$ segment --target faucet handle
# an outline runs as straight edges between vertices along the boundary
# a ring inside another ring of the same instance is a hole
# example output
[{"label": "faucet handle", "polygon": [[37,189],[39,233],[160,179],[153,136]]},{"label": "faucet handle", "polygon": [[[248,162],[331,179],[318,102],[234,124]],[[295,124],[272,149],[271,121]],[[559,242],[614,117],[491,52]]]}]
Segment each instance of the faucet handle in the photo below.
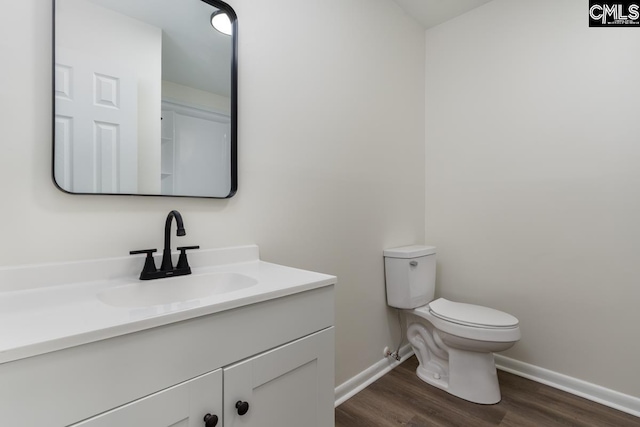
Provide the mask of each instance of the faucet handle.
[{"label": "faucet handle", "polygon": [[140,254],[144,254],[145,252],[149,257],[150,255],[151,254],[157,252],[157,249],[145,249],[141,250],[134,250],[130,251],[130,255]]},{"label": "faucet handle", "polygon": [[141,280],[145,280],[149,279],[148,274],[157,272],[154,259],[152,254],[158,251],[156,249],[146,249],[142,250],[136,250],[130,251],[130,255],[142,254],[146,253],[147,255],[145,259],[145,263],[142,271],[140,277]]},{"label": "faucet handle", "polygon": [[190,273],[190,267],[188,263],[186,252],[188,250],[198,249],[201,247],[197,246],[185,246],[183,247],[177,247],[177,248],[180,252],[178,263],[176,267],[176,269],[180,270],[185,269],[183,270],[188,270]]}]

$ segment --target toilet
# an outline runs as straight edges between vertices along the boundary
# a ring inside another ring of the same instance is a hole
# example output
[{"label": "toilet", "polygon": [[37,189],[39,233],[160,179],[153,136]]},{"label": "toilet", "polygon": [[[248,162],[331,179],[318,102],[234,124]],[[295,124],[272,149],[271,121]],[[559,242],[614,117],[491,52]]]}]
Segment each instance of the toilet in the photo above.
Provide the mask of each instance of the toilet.
[{"label": "toilet", "polygon": [[436,267],[436,247],[414,245],[384,250],[387,301],[388,305],[402,310],[406,323],[406,335],[419,362],[417,374],[421,380],[460,398],[479,404],[494,404],[500,401],[501,397],[493,353],[506,350],[514,345],[521,337],[518,319],[509,314],[486,307],[456,302],[441,298],[434,300]]}]

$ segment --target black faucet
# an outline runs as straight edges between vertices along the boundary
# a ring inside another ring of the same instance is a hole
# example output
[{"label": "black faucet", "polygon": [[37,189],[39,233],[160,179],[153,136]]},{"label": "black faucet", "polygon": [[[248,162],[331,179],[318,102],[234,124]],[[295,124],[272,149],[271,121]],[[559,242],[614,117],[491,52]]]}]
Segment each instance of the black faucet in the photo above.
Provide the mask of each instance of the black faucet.
[{"label": "black faucet", "polygon": [[191,269],[188,263],[186,251],[193,249],[199,249],[199,246],[194,246],[178,247],[180,254],[177,266],[174,268],[172,263],[170,241],[171,237],[170,234],[172,221],[175,217],[177,228],[176,236],[185,236],[186,234],[181,214],[177,210],[173,210],[168,214],[165,225],[164,244],[163,256],[160,270],[156,270],[155,262],[152,255],[158,249],[150,249],[130,251],[130,254],[139,254],[146,253],[147,255],[140,280],[147,280],[191,274]]}]

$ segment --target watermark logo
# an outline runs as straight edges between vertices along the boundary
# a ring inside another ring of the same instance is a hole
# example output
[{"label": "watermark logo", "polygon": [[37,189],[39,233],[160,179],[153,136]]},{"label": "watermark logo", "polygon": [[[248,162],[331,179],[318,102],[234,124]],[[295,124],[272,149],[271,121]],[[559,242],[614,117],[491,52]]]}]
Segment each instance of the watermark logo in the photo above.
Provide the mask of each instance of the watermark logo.
[{"label": "watermark logo", "polygon": [[640,27],[640,0],[636,1],[605,2],[589,0],[589,27],[626,27],[631,26]]}]

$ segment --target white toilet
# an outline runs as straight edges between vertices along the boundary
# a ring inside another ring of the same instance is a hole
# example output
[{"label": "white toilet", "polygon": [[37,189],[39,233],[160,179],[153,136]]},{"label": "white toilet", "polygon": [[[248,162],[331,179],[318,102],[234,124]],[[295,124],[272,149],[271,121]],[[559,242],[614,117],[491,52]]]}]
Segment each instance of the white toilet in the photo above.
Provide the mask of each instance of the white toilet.
[{"label": "white toilet", "polygon": [[420,379],[451,394],[475,403],[486,404],[498,403],[501,399],[493,352],[503,351],[513,346],[521,337],[518,319],[509,314],[486,307],[455,302],[440,298],[434,301],[436,266],[436,247],[415,245],[384,250],[387,299],[388,305],[402,309],[407,321],[407,337],[419,361],[417,374]]}]

